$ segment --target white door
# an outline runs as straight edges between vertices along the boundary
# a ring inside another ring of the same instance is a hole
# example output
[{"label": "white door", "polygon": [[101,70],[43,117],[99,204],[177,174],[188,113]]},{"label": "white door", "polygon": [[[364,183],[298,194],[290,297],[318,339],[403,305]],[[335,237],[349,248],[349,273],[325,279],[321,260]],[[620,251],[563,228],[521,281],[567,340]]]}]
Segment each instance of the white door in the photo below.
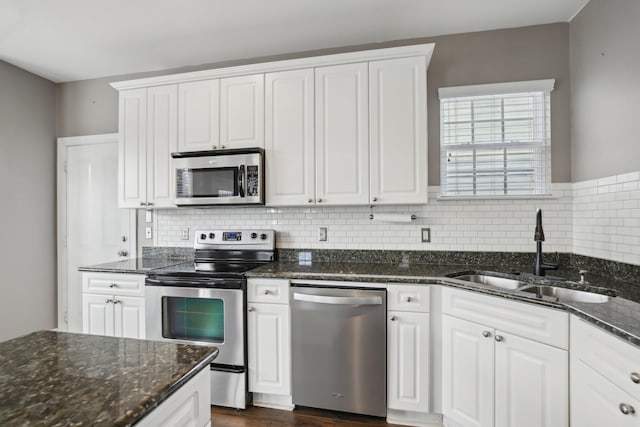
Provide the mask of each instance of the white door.
[{"label": "white door", "polygon": [[316,202],[320,204],[355,205],[366,205],[369,201],[369,131],[368,108],[368,71],[366,62],[316,68],[316,97]]},{"label": "white door", "polygon": [[429,391],[430,377],[429,368],[430,364],[429,349],[429,313],[415,313],[390,311],[388,325],[388,407],[392,409],[420,412],[429,412]]},{"label": "white door", "polygon": [[[605,426],[628,427],[640,427],[640,401],[633,398],[580,360],[574,359],[571,365],[571,427],[601,427]],[[627,414],[623,413],[624,409]]]},{"label": "white door", "polygon": [[114,299],[114,335],[118,337],[144,339],[145,337],[145,302],[144,298],[134,297],[128,297],[116,296]]},{"label": "white door", "polygon": [[427,203],[427,129],[426,64],[424,56],[369,62],[371,141],[371,202],[383,204]]},{"label": "white door", "polygon": [[568,376],[568,352],[557,348],[513,335],[505,334],[497,329],[495,339],[495,427],[532,427],[547,426],[568,427],[569,423]]},{"label": "white door", "polygon": [[291,391],[290,371],[291,367],[290,356],[291,352],[289,318],[289,306],[284,304],[262,304],[250,303],[248,307],[248,354],[249,392],[289,395]]},{"label": "white door", "polygon": [[[135,255],[135,209],[118,209],[118,149],[117,134],[91,137],[61,138],[59,142],[59,155],[60,163],[58,175],[59,223],[59,328],[75,332],[82,331],[82,289],[81,274],[78,267],[114,261]],[[66,173],[63,171],[66,160]]]},{"label": "white door", "polygon": [[219,79],[213,79],[179,84],[178,92],[178,151],[183,152],[217,149],[219,145],[219,91],[220,87]]},{"label": "white door", "polygon": [[83,318],[81,331],[75,331],[89,334],[114,336],[114,305],[112,301],[113,297],[108,295],[102,295],[84,294],[82,300],[82,310]]},{"label": "white door", "polygon": [[119,207],[124,208],[137,208],[144,205],[147,200],[147,173],[146,169],[147,157],[147,129],[146,125],[147,115],[147,88],[121,91],[119,95],[119,132],[120,144],[118,181],[119,185]]},{"label": "white door", "polygon": [[443,314],[442,319],[443,346],[442,351],[442,400],[444,416],[465,427],[494,427],[494,346],[493,329],[471,322]]},{"label": "white door", "polygon": [[171,188],[171,153],[178,151],[177,132],[177,118],[178,110],[177,99],[177,85],[169,85],[148,88],[147,97],[148,101],[147,114],[147,135],[148,139],[146,167],[147,173],[147,202],[152,206],[157,208],[176,207],[174,203]]},{"label": "white door", "polygon": [[265,75],[266,90],[265,125],[265,161],[268,166],[266,172],[266,205],[273,206],[307,205],[314,203],[315,195],[314,110],[313,92],[314,73],[313,68],[281,72],[271,73]]},{"label": "white door", "polygon": [[264,74],[224,78],[220,82],[220,148],[231,148],[264,147]]}]

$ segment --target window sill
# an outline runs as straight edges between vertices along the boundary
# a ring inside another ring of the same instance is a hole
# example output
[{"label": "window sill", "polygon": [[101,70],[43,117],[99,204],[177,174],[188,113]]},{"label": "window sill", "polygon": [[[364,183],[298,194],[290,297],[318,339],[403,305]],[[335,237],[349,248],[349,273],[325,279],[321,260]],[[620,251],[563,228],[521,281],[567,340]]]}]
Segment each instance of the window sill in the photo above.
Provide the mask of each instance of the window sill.
[{"label": "window sill", "polygon": [[560,198],[551,194],[542,194],[540,195],[525,195],[503,196],[446,196],[440,195],[436,197],[436,200],[441,201],[459,201],[482,200],[528,200],[551,199],[556,199]]}]

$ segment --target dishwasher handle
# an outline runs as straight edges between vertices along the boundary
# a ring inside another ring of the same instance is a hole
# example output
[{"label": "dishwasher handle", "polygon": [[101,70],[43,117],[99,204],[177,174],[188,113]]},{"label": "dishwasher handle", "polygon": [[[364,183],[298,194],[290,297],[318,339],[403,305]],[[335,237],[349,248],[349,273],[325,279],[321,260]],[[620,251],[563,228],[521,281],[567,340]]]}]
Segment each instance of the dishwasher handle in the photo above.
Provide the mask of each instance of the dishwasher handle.
[{"label": "dishwasher handle", "polygon": [[382,296],[356,297],[348,297],[332,296],[316,295],[293,293],[293,300],[322,304],[343,305],[383,305]]}]

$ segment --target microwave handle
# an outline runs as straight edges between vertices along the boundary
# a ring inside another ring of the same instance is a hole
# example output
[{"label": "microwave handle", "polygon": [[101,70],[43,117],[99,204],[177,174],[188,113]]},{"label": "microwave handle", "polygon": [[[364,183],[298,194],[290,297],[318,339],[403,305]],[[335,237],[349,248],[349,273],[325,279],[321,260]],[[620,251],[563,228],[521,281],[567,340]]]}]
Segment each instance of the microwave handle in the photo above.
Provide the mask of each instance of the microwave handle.
[{"label": "microwave handle", "polygon": [[240,165],[238,169],[238,185],[239,197],[244,198],[245,196],[244,186],[245,178],[245,167],[244,165]]}]

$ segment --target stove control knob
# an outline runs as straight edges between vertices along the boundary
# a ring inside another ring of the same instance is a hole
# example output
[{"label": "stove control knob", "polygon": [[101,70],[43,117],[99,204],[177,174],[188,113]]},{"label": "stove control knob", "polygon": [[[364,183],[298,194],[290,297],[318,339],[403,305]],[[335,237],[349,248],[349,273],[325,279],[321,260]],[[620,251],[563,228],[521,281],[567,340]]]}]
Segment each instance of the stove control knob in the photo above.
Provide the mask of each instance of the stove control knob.
[{"label": "stove control knob", "polygon": [[203,233],[200,235],[200,239],[202,240],[205,240],[207,237],[205,233]]},{"label": "stove control knob", "polygon": [[214,239],[215,238],[215,234],[213,233],[209,233],[209,237],[210,239]]},{"label": "stove control knob", "polygon": [[250,236],[252,239],[256,239],[258,237],[257,233],[253,232],[253,234],[252,232]]},{"label": "stove control knob", "polygon": [[260,239],[262,240],[266,240],[267,238],[267,234],[264,234],[264,233],[260,235]]}]

